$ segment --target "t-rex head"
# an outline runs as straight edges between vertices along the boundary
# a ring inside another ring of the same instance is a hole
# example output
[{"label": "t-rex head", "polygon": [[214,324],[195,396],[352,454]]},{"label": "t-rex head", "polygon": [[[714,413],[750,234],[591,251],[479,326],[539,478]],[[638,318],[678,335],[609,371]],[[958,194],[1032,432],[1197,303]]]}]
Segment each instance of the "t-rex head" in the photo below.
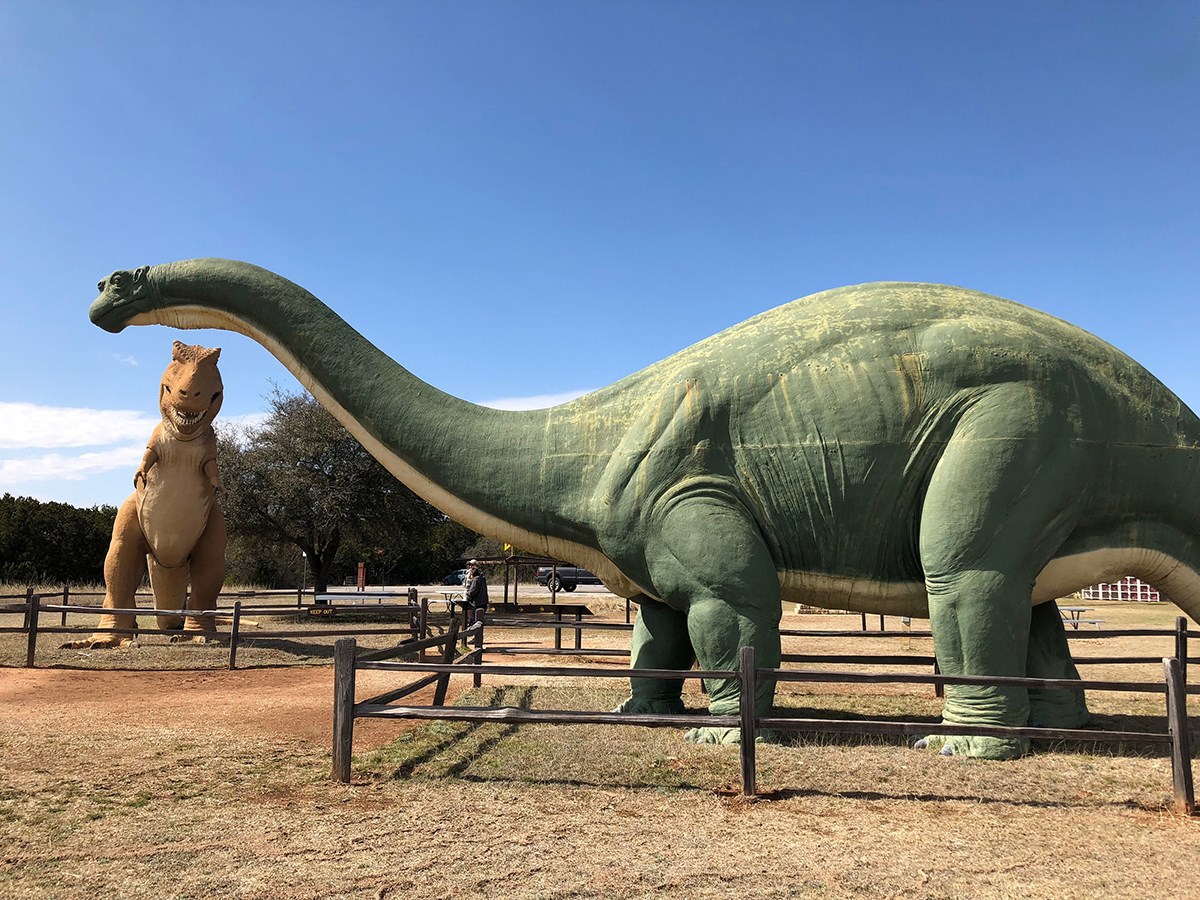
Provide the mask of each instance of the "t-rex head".
[{"label": "t-rex head", "polygon": [[89,317],[93,323],[111,332],[118,332],[123,329],[131,317],[161,305],[160,293],[149,275],[150,267],[144,266],[132,271],[118,270],[99,282],[98,286],[100,293],[89,309]]},{"label": "t-rex head", "polygon": [[173,343],[172,360],[162,375],[159,401],[164,427],[179,440],[190,440],[212,424],[221,406],[223,395],[223,385],[217,365],[221,349],[184,344],[177,340]]}]

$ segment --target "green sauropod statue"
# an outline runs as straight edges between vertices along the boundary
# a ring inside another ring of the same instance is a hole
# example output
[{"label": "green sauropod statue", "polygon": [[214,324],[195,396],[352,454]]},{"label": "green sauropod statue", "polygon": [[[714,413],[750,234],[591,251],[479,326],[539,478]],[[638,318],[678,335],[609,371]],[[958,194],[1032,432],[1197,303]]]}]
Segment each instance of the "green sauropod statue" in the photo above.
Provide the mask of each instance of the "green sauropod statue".
[{"label": "green sauropod statue", "polygon": [[[550,409],[512,412],[479,407],[436,390],[395,363],[306,290],[269,271],[233,260],[197,259],[114,273],[89,311],[93,322],[114,333],[131,324],[236,330],[265,345],[397,478],[455,519],[487,535],[590,568],[615,592],[638,601],[628,711],[681,711],[681,684],[635,677],[638,668],[733,670],[741,646],[753,645],[763,667],[779,664],[781,602],[930,618],[939,666],[945,674],[1078,678],[1053,599],[1089,584],[1134,574],[1163,591],[1195,620],[1200,614],[1200,419],[1142,366],[1097,338],[1052,316],[986,294],[935,284],[877,283],[826,291],[767,311],[592,394]],[[1088,720],[1081,689],[951,686],[942,715],[947,723],[1076,727]],[[918,743],[948,753],[1003,759],[1025,752],[1023,740],[934,735]],[[728,715],[738,708],[738,685],[733,680],[708,683],[711,712]],[[696,729],[693,741],[734,740],[724,729]],[[774,685],[766,683],[755,700],[761,714],[770,709]]]}]

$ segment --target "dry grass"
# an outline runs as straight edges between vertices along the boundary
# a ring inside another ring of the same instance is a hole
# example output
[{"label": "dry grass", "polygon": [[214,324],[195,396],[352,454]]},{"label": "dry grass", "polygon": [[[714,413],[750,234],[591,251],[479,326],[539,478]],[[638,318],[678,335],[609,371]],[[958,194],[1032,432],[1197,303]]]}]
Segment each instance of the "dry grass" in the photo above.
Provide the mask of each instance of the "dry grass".
[{"label": "dry grass", "polygon": [[[799,746],[760,745],[758,778],[763,800],[739,799],[737,748],[688,746],[672,728],[359,723],[353,784],[340,787],[327,781],[329,670],[318,666],[230,673],[203,670],[224,665],[225,647],[165,646],[66,658],[70,669],[32,673],[0,668],[0,842],[0,897],[355,897],[957,897],[1187,896],[1200,878],[1200,822],[1168,813],[1171,768],[1160,750],[1058,745],[1006,764],[946,759],[882,740],[818,737]],[[624,695],[618,684],[566,679],[505,678],[458,697],[458,703],[609,709]],[[929,690],[822,685],[817,692],[793,685],[779,695],[784,707],[935,719],[938,707]],[[1123,724],[1161,716],[1161,698],[1098,694],[1089,698],[1094,709]],[[831,648],[799,640],[794,652],[928,652],[923,638],[861,638]],[[1169,654],[1169,638],[1078,641],[1077,655]],[[1112,626],[1173,623],[1173,607],[1104,604],[1101,615]],[[858,626],[857,616],[788,617],[785,626],[837,630]],[[202,671],[123,672],[79,669],[156,668],[170,655]],[[373,672],[359,695],[392,685]],[[1085,677],[1113,677],[1115,666],[1085,668]],[[0,655],[11,666],[15,642],[5,635]],[[588,600],[608,616],[619,618],[624,608]],[[1135,678],[1158,678],[1152,667],[1138,668]]]}]

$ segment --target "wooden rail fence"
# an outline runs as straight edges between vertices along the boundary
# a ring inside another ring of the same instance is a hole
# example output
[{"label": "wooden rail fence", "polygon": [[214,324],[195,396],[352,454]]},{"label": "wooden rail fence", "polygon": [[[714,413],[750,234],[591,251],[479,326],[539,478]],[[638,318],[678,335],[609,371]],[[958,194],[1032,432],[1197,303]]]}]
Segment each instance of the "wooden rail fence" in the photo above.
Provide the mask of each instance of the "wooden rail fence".
[{"label": "wooden rail fence", "polygon": [[[247,640],[287,639],[300,640],[321,637],[340,637],[348,634],[404,636],[411,640],[419,640],[429,635],[429,598],[423,598],[419,603],[383,604],[316,605],[297,609],[289,606],[243,605],[243,599],[265,596],[278,597],[276,593],[243,592],[220,595],[225,598],[238,597],[231,606],[208,611],[162,611],[149,607],[106,609],[99,606],[42,602],[47,597],[58,599],[60,595],[37,594],[30,590],[24,595],[0,596],[0,614],[22,614],[20,627],[0,626],[0,633],[23,633],[27,636],[25,666],[34,668],[39,637],[46,634],[89,636],[93,634],[146,635],[180,636],[181,630],[149,627],[126,628],[104,628],[66,625],[68,614],[98,616],[107,614],[148,617],[163,615],[201,619],[216,619],[228,624],[229,657],[228,669],[236,669],[238,648]],[[363,617],[395,616],[404,619],[403,624],[374,627],[351,621],[346,627],[266,631],[256,629],[249,638],[241,634],[244,617],[294,617],[305,613],[312,614]],[[60,614],[59,625],[45,624],[42,617],[48,614]],[[69,590],[65,588],[61,597],[69,599]],[[2,603],[21,598],[21,603]]]},{"label": "wooden rail fence", "polygon": [[[1190,815],[1196,812],[1186,700],[1188,694],[1200,694],[1200,686],[1190,687],[1186,682],[1188,628],[1182,616],[1174,629],[1130,629],[1098,633],[1102,636],[1176,636],[1176,657],[1109,657],[1103,661],[1129,663],[1160,662],[1164,681],[1136,682],[941,675],[888,672],[803,671],[757,667],[753,647],[742,648],[737,671],[671,670],[638,669],[637,677],[657,679],[736,678],[740,683],[742,700],[738,715],[686,714],[682,715],[632,714],[592,711],[444,706],[444,690],[430,707],[393,705],[392,701],[430,683],[430,679],[455,673],[472,675],[477,686],[484,674],[534,677],[630,678],[629,668],[529,666],[482,664],[484,628],[475,629],[475,649],[457,660],[429,663],[387,661],[378,653],[356,655],[356,640],[347,637],[335,643],[333,779],[349,782],[354,718],[436,719],[517,724],[606,724],[654,727],[737,727],[741,733],[740,756],[743,794],[756,795],[755,735],[760,731],[922,736],[932,730],[940,734],[1083,741],[1094,743],[1133,742],[1171,746],[1173,800],[1178,809]],[[905,684],[932,684],[941,692],[945,685],[980,685],[1154,693],[1165,694],[1166,730],[1161,732],[972,725],[876,720],[811,719],[756,715],[753,700],[759,681],[783,682]],[[424,675],[414,685],[356,702],[353,673],[361,668]],[[784,662],[851,662],[861,664],[932,663],[932,658],[788,654]],[[582,628],[625,627],[608,623],[556,622],[523,622],[503,619],[504,626],[549,627],[577,632],[576,650],[539,651],[596,655],[598,650],[581,650],[577,639]],[[861,632],[783,632],[794,635],[863,637]],[[404,654],[404,645],[388,653],[392,657]],[[488,653],[510,649],[487,646]],[[488,628],[502,623],[489,619]]]}]

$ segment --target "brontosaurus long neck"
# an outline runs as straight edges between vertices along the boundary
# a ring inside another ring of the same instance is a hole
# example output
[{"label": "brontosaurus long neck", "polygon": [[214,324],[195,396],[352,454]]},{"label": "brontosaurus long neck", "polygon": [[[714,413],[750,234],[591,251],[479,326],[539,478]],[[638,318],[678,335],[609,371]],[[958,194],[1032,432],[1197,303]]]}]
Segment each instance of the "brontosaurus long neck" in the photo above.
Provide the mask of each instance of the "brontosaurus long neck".
[{"label": "brontosaurus long neck", "polygon": [[159,309],[133,317],[129,324],[161,324],[184,328],[218,328],[240,332],[267,347],[364,446],[407,486],[449,515],[476,530],[546,553],[559,548],[542,537],[549,534],[566,541],[589,543],[587,533],[559,510],[547,509],[541,483],[547,433],[547,412],[505,412],[478,406],[443,393],[413,375],[373,345],[324,304],[301,287],[266,270],[235,261],[197,259],[152,267],[149,276],[164,300]]}]

